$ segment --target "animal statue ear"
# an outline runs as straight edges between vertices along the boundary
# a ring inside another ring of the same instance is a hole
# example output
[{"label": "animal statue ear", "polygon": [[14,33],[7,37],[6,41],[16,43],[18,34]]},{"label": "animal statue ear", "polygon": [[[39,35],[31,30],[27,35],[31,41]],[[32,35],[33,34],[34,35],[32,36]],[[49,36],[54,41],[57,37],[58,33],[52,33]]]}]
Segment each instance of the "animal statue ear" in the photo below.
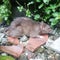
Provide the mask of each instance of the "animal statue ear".
[{"label": "animal statue ear", "polygon": [[40,25],[44,27],[46,24],[46,22],[45,24],[42,20],[40,24]]},{"label": "animal statue ear", "polygon": [[41,20],[41,25],[45,25],[46,24],[42,21]]},{"label": "animal statue ear", "polygon": [[41,21],[40,26],[43,27],[45,25],[43,21]]}]

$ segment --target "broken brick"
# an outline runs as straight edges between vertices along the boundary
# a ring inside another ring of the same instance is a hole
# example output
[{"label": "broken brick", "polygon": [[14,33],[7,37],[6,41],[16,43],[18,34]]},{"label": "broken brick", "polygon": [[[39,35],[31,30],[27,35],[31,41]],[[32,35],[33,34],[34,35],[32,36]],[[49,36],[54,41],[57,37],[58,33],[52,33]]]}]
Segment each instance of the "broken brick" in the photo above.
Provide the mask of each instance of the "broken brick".
[{"label": "broken brick", "polygon": [[28,58],[28,59],[36,57],[36,54],[28,50],[27,51],[26,49],[25,54]]},{"label": "broken brick", "polygon": [[28,41],[28,43],[26,47],[27,49],[33,52],[39,47],[45,43],[46,43],[46,42],[48,39],[48,35],[42,35],[42,36],[34,38],[30,38]]},{"label": "broken brick", "polygon": [[11,46],[0,46],[1,47],[1,51],[5,52],[14,56],[14,57],[18,57],[23,53],[23,49],[24,50],[22,45],[15,45],[17,46],[13,45]]},{"label": "broken brick", "polygon": [[6,38],[8,39],[8,43],[9,41],[10,43],[18,45],[19,43],[19,42],[18,38],[10,37]]}]

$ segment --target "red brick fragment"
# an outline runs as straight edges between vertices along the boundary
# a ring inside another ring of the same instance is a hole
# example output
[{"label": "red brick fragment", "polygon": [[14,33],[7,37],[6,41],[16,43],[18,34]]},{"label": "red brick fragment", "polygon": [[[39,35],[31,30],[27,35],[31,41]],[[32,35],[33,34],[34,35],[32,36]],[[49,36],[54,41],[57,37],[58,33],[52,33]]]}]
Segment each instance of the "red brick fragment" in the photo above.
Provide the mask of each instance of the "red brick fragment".
[{"label": "red brick fragment", "polygon": [[17,46],[11,45],[13,46],[1,46],[1,51],[5,52],[14,56],[14,57],[18,57],[23,53],[23,49],[24,50],[22,45],[15,45]]},{"label": "red brick fragment", "polygon": [[8,43],[9,41],[10,43],[18,45],[19,43],[19,42],[18,38],[10,37],[6,38],[8,39]]},{"label": "red brick fragment", "polygon": [[46,43],[46,42],[48,39],[48,35],[43,35],[39,37],[42,37],[40,38],[38,37],[34,38],[30,38],[26,47],[27,49],[33,52],[39,47],[45,43]]}]

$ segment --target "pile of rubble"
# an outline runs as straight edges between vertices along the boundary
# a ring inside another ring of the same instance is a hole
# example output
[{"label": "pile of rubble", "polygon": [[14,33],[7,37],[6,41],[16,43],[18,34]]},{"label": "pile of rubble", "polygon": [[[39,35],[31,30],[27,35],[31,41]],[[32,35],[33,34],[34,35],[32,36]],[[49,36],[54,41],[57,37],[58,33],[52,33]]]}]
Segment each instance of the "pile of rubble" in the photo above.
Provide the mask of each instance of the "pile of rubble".
[{"label": "pile of rubble", "polygon": [[29,38],[25,36],[19,38],[19,39],[11,37],[4,36],[6,35],[2,32],[4,29],[5,28],[1,28],[0,31],[0,55],[3,56],[8,56],[8,55],[12,57],[16,60],[60,60],[60,53],[59,55],[60,51],[59,49],[60,47],[60,43],[59,45],[60,41],[60,37],[59,37],[55,39],[54,40],[53,36],[49,37],[48,35],[42,35],[38,37],[32,38],[31,37]]}]

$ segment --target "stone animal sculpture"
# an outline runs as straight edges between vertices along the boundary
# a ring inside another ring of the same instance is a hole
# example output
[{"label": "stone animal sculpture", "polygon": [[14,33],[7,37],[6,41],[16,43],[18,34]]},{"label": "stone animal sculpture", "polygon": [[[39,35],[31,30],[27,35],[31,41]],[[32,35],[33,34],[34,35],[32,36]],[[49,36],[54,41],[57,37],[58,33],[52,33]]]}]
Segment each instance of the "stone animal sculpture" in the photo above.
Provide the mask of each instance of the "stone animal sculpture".
[{"label": "stone animal sculpture", "polygon": [[31,37],[36,37],[41,34],[45,34],[52,33],[52,28],[51,30],[50,26],[43,22],[38,22],[34,21],[31,19],[27,17],[18,17],[12,21],[9,27],[5,30],[5,34],[7,34],[7,36],[18,37],[25,35]]}]

